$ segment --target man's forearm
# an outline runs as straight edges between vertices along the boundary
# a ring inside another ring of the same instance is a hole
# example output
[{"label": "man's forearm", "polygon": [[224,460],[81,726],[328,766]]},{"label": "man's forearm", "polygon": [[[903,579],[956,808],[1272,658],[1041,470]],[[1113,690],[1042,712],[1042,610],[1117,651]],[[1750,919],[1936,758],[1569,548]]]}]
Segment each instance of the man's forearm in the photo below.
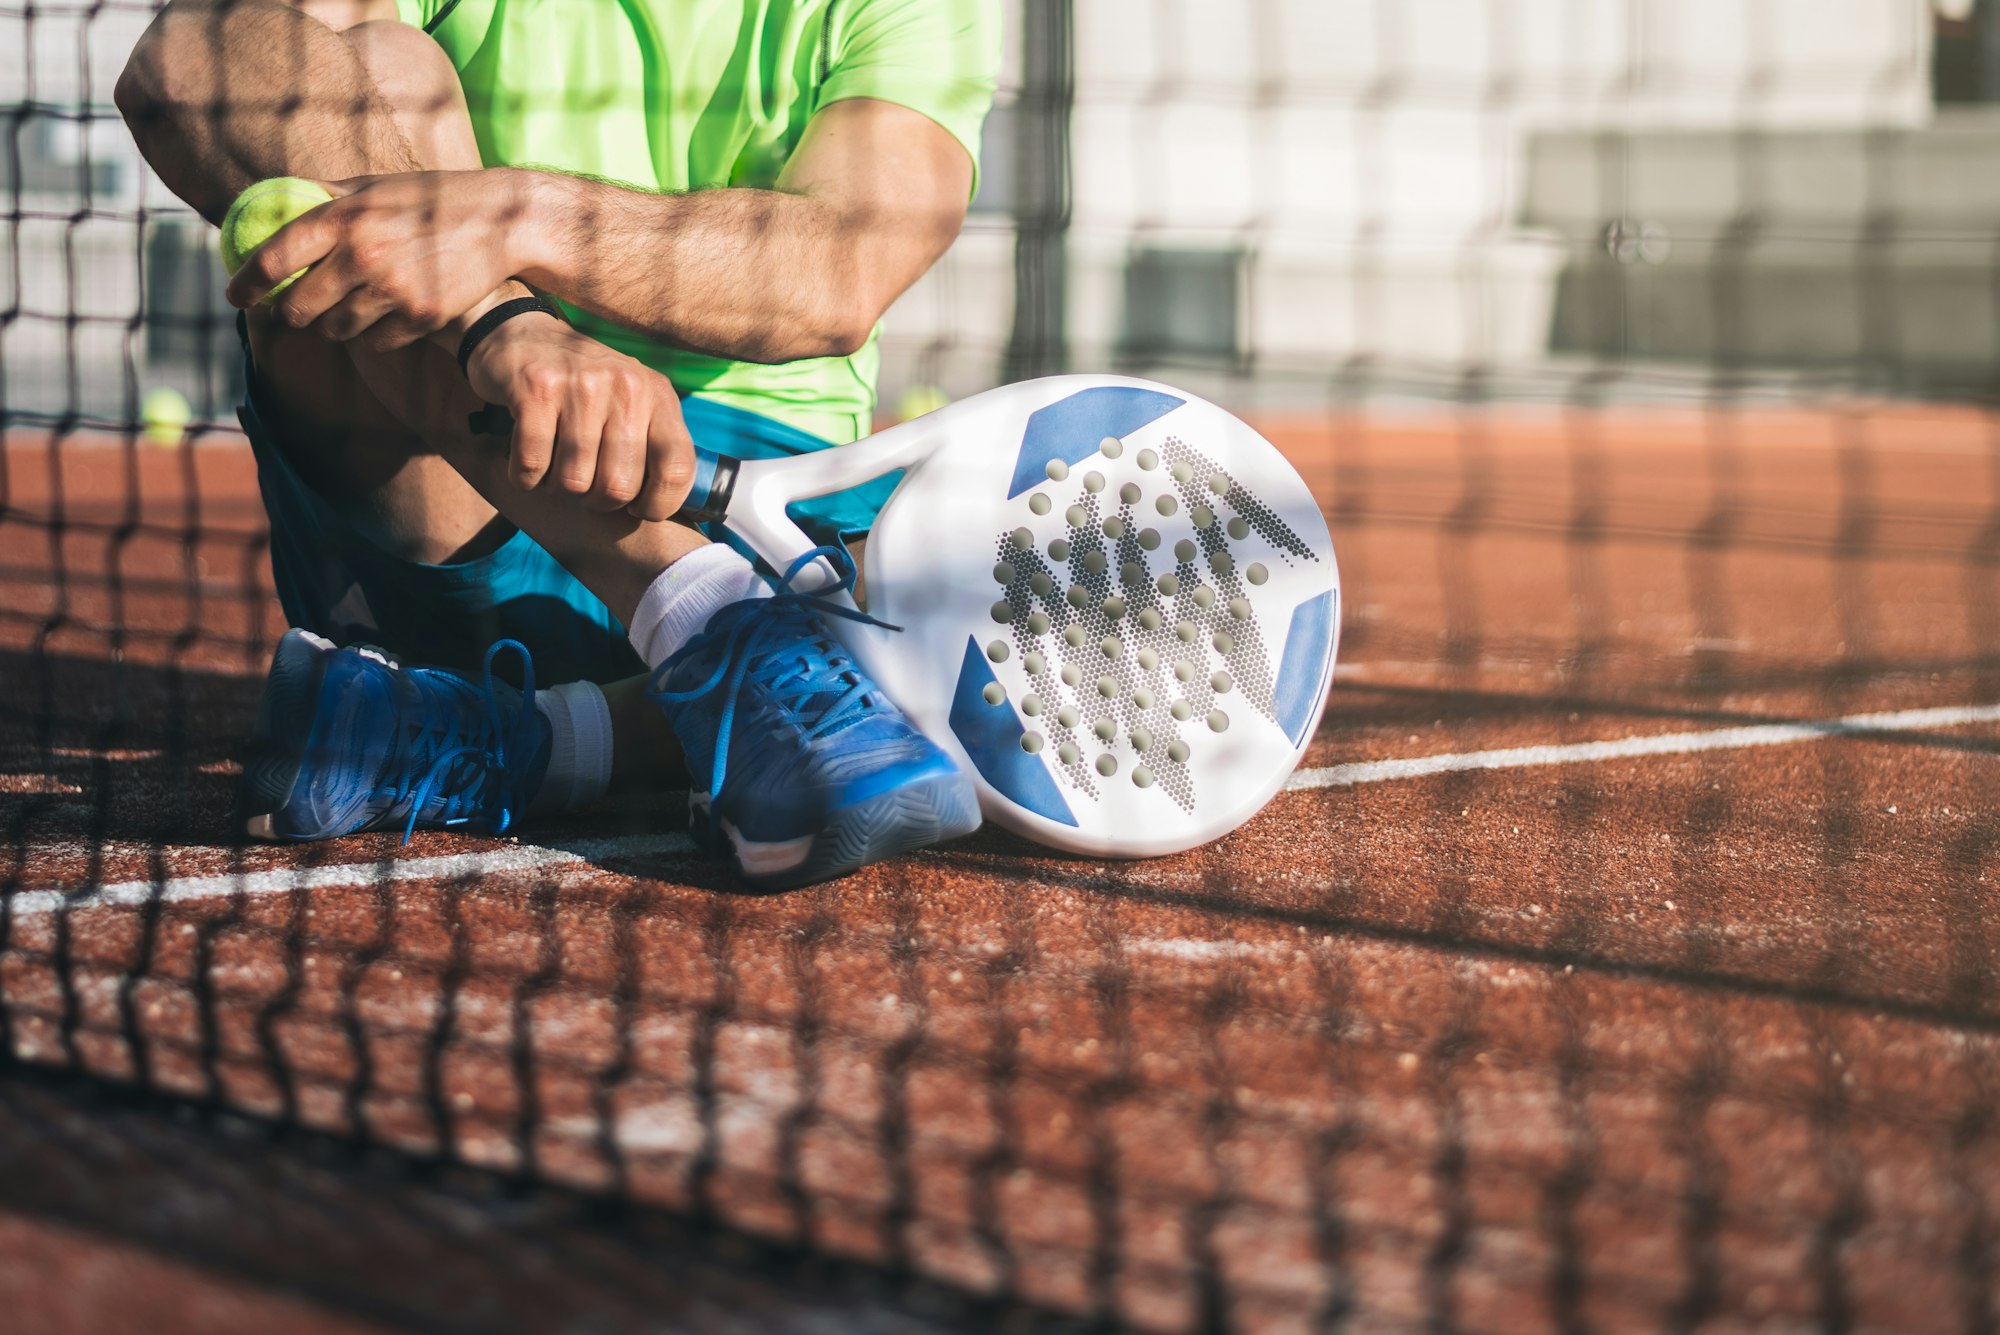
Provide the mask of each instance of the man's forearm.
[{"label": "man's forearm", "polygon": [[767,363],[850,353],[860,346],[901,283],[874,254],[885,223],[812,197],[745,188],[715,189],[680,195],[649,194],[582,178],[540,172],[523,174],[529,224],[524,230],[522,278],[594,313],[682,347],[718,356]]}]

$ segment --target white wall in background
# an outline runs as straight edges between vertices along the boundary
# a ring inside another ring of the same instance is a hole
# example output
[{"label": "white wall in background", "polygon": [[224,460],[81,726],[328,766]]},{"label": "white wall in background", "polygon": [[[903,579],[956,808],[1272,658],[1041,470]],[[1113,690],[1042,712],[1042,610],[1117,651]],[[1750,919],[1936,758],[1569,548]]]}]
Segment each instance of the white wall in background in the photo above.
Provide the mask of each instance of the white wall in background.
[{"label": "white wall in background", "polygon": [[1922,0],[1170,0],[1078,0],[1075,293],[1071,320],[1080,358],[1107,357],[1118,333],[1125,253],[1134,245],[1242,247],[1252,255],[1242,315],[1245,347],[1263,365],[1328,366],[1355,356],[1443,365],[1525,363],[1541,355],[1562,246],[1520,228],[1528,135],[1541,127],[1764,127],[1781,135],[1795,129],[1919,124],[1929,118],[1929,8]]},{"label": "white wall in background", "polygon": [[[1113,364],[1123,319],[1126,258],[1137,246],[1245,251],[1238,342],[1260,372],[1317,376],[1356,359],[1434,369],[1531,365],[1544,356],[1556,275],[1575,241],[1522,227],[1530,134],[1545,127],[1764,129],[1776,135],[1924,124],[1929,118],[1929,0],[1076,0],[1075,204],[1070,291],[1073,362],[1082,368]],[[109,89],[147,15],[59,1],[0,17],[0,107],[95,108],[100,119],[51,129],[47,151],[119,163],[111,191],[89,202],[103,217],[80,219],[75,196],[24,195],[27,218],[0,236],[0,305],[28,312],[2,334],[14,407],[29,376],[63,397],[72,368],[92,387],[119,386],[130,340],[114,323],[70,331],[39,317],[74,311],[129,315],[139,299],[135,210],[178,208],[141,168],[109,106]],[[884,343],[885,400],[923,382],[965,392],[995,377],[1012,317],[1012,233],[1003,216],[977,215],[954,251],[894,308]],[[1579,164],[1568,200],[1587,210],[1611,189]],[[1686,211],[1702,213],[1705,177],[1689,172]],[[1018,0],[1007,0],[1008,33],[1019,35]],[[1018,59],[1011,57],[1004,87],[1019,87]],[[1676,190],[1655,172],[1647,188]]]}]

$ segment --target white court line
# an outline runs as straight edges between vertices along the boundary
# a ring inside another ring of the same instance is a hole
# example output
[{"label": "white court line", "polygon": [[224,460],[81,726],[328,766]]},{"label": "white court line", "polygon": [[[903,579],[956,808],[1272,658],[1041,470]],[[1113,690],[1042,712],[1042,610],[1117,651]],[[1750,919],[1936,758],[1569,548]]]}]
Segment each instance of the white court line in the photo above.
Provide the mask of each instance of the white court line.
[{"label": "white court line", "polygon": [[278,868],[262,871],[118,882],[75,897],[58,890],[23,891],[8,898],[16,918],[51,913],[66,903],[72,908],[198,901],[240,894],[261,895],[302,889],[353,888],[387,882],[462,878],[502,873],[538,872],[620,858],[694,852],[695,844],[685,832],[572,841],[559,846],[524,844],[488,851],[409,859],[390,859],[312,867]]},{"label": "white court line", "polygon": [[1672,755],[1782,745],[1831,738],[1893,732],[1926,731],[1980,723],[2000,722],[2000,705],[1933,708],[1860,714],[1829,720],[1747,726],[1564,745],[1543,745],[1349,764],[1298,771],[1287,783],[1288,790],[1342,787],[1453,772],[1586,763],[1645,756]]},{"label": "white court line", "polygon": [[[674,834],[574,841],[560,846],[522,844],[491,851],[402,860],[391,859],[327,866],[114,883],[73,898],[58,890],[23,891],[9,897],[15,918],[52,913],[66,903],[74,908],[111,904],[172,903],[304,889],[361,887],[387,881],[417,881],[548,870],[625,857],[691,853],[695,847],[687,834]],[[1289,791],[1362,785],[1453,772],[1586,763],[1645,756],[1672,755],[1790,744],[1830,738],[1929,730],[2000,721],[2000,705],[1933,708],[1852,715],[1830,720],[1748,726],[1563,745],[1544,745],[1349,764],[1299,771],[1286,783]]]}]

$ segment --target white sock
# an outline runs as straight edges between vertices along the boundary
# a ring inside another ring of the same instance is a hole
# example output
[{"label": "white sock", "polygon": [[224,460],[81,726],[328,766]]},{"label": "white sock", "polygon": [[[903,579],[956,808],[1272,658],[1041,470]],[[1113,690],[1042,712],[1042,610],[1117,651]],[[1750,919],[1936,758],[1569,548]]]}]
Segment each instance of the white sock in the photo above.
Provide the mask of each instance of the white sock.
[{"label": "white sock", "polygon": [[535,704],[551,726],[550,758],[540,786],[529,806],[537,812],[565,811],[586,805],[603,796],[609,786],[612,762],[611,716],[605,696],[596,684],[579,681],[536,691]]},{"label": "white sock", "polygon": [[686,555],[665,570],[643,594],[627,629],[631,643],[649,666],[658,667],[704,628],[711,617],[725,605],[754,597],[770,596],[769,588],[746,559],[725,543],[715,542]]}]

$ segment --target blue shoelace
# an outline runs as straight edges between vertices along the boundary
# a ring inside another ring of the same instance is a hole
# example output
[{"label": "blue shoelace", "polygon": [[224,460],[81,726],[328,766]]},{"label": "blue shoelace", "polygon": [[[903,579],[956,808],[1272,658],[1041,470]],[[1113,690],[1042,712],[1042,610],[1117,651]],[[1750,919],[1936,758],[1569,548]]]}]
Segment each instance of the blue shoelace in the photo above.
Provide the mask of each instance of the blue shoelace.
[{"label": "blue shoelace", "polygon": [[826,593],[851,591],[857,578],[853,559],[843,546],[821,546],[802,555],[786,569],[773,596],[736,602],[719,610],[681,652],[714,656],[714,667],[702,684],[682,691],[664,691],[663,683],[679,653],[655,669],[649,684],[649,697],[658,704],[683,704],[720,688],[724,691],[708,789],[712,800],[719,800],[728,771],[727,759],[738,697],[752,674],[778,706],[798,719],[810,699],[832,694],[835,698],[802,728],[807,739],[817,738],[878,707],[869,698],[877,689],[812,619],[816,612],[893,630],[901,629],[819,595],[793,591],[792,582],[810,563],[823,558],[839,577]]},{"label": "blue shoelace", "polygon": [[[523,799],[520,770],[530,758],[535,692],[534,667],[530,651],[516,640],[497,640],[485,653],[483,690],[449,674],[411,671],[411,680],[425,696],[427,715],[417,742],[418,751],[457,736],[464,716],[458,698],[442,705],[430,696],[440,689],[453,696],[476,689],[481,697],[485,727],[482,734],[439,751],[417,781],[409,782],[415,765],[405,770],[392,793],[396,803],[407,797],[412,801],[403,841],[409,842],[420,814],[447,778],[440,817],[445,825],[462,824],[476,814],[491,813],[495,835],[508,830]],[[500,700],[493,673],[494,659],[505,649],[519,654],[523,683],[516,715],[510,728],[502,717]]]}]

